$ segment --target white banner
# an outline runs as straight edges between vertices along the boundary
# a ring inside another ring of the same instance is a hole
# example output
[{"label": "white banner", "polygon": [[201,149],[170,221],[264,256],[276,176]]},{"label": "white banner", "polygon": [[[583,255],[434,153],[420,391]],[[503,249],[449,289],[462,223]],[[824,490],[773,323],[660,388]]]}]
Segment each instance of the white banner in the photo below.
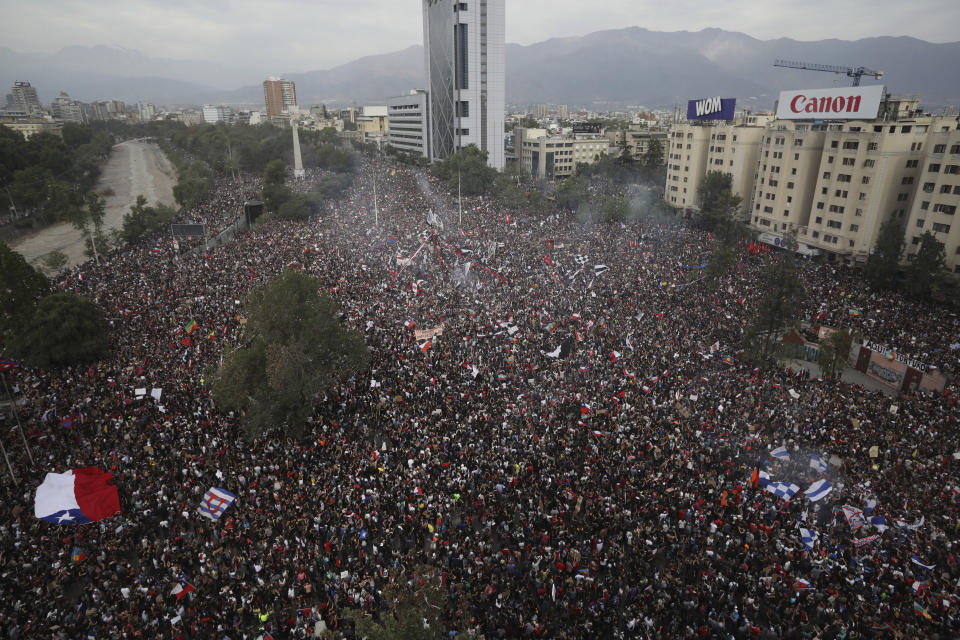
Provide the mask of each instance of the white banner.
[{"label": "white banner", "polygon": [[776,119],[816,119],[820,120],[855,119],[873,119],[877,117],[884,90],[882,85],[860,87],[839,87],[835,88],[785,91],[780,92],[776,115]]}]

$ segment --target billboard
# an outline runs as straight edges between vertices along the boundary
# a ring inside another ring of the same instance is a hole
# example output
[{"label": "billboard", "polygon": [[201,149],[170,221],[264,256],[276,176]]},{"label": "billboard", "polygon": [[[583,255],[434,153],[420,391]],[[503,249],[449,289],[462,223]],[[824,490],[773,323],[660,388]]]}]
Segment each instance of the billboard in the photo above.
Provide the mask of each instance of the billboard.
[{"label": "billboard", "polygon": [[572,126],[572,132],[575,134],[600,134],[602,131],[602,124],[598,122],[591,122],[589,123],[577,123]]},{"label": "billboard", "polygon": [[730,98],[712,97],[714,98],[697,99],[688,101],[687,120],[731,120],[734,118],[736,98]]},{"label": "billboard", "polygon": [[882,85],[860,87],[840,87],[824,89],[782,91],[779,96],[776,119],[810,119],[827,120],[850,119],[873,119],[877,117],[884,90]]},{"label": "billboard", "polygon": [[172,235],[176,237],[205,237],[205,225],[201,224],[171,224]]}]

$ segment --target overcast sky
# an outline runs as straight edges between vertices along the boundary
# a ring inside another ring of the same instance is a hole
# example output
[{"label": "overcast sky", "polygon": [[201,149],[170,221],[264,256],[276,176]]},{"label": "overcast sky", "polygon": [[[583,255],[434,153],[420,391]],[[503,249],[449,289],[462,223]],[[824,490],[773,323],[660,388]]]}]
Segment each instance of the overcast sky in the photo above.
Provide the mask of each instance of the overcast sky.
[{"label": "overcast sky", "polygon": [[[422,42],[421,0],[0,0],[0,45],[22,52],[53,52],[65,46],[105,44],[138,50],[152,57],[212,61],[285,73],[329,68],[365,55],[389,52]],[[803,40],[834,38],[850,40],[874,36],[907,35],[935,42],[957,41],[960,22],[960,0],[620,0],[506,0],[506,41],[528,44],[554,37],[582,35],[597,30],[637,26],[659,31],[696,30],[713,27],[742,32],[761,39],[788,37]]]}]

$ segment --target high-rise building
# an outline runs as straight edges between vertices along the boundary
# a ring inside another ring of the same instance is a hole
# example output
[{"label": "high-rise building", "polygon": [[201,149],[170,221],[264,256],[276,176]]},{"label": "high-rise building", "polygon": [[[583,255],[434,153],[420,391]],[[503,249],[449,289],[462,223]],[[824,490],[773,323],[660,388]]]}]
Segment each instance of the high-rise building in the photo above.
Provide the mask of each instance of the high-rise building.
[{"label": "high-rise building", "polygon": [[275,77],[270,77],[263,82],[265,103],[268,117],[272,117],[281,115],[289,109],[296,107],[297,103],[296,91],[294,82],[286,79]]},{"label": "high-rise building", "polygon": [[391,147],[401,151],[429,157],[429,130],[427,114],[428,93],[423,90],[413,90],[407,95],[387,99],[388,119],[387,140]]},{"label": "high-rise building", "polygon": [[504,72],[505,0],[472,0],[465,2],[450,0],[423,0],[425,67],[427,81],[430,160],[441,159],[471,144],[487,152],[489,166],[500,169],[505,165],[504,136],[505,86]]},{"label": "high-rise building", "polygon": [[65,92],[60,92],[57,98],[54,99],[51,104],[51,113],[54,119],[62,122],[83,123],[85,119],[80,101],[71,99]]},{"label": "high-rise building", "polygon": [[203,106],[202,111],[203,121],[206,123],[229,122],[233,114],[231,107],[223,105],[214,105],[208,104]]},{"label": "high-rise building", "polygon": [[548,112],[548,106],[545,104],[535,104],[532,111],[533,117],[537,119],[541,119],[546,117]]},{"label": "high-rise building", "polygon": [[155,104],[140,101],[137,105],[138,113],[138,117],[140,121],[147,122],[153,120],[156,114]]},{"label": "high-rise building", "polygon": [[24,112],[28,115],[42,113],[42,108],[38,96],[36,88],[32,87],[30,83],[25,81],[15,81],[12,88],[13,104],[15,110]]}]

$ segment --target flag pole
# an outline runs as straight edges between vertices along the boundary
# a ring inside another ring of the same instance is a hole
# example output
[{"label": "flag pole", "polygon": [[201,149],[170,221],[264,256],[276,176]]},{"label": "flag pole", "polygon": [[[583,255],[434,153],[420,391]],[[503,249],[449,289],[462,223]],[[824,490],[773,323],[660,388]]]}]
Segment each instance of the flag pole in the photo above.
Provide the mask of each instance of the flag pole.
[{"label": "flag pole", "polygon": [[0,439],[0,451],[2,451],[5,460],[12,479],[13,479],[15,486],[18,486],[18,482],[13,470],[5,447],[3,444],[2,439]]},{"label": "flag pole", "polygon": [[459,227],[462,227],[462,207],[461,184],[461,175],[460,168],[458,165],[458,200],[459,222]]},{"label": "flag pole", "polygon": [[12,410],[17,423],[18,428],[30,461],[32,466],[37,466],[34,460],[30,449],[24,434],[18,412],[16,408],[16,403],[12,395],[8,384],[6,380],[6,376],[2,375],[4,387],[11,404]]}]

